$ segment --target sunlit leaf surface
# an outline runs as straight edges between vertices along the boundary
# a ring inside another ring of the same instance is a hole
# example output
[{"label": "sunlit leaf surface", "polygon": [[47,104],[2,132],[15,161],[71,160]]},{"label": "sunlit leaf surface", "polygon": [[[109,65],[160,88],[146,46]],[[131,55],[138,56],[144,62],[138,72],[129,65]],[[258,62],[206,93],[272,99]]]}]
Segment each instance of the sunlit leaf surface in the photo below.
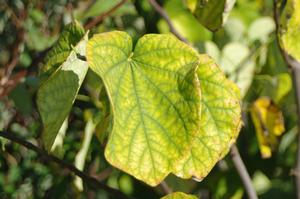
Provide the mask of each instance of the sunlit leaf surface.
[{"label": "sunlit leaf surface", "polygon": [[223,73],[209,56],[205,55],[200,55],[200,64],[198,68],[197,73],[200,82],[202,111],[201,116],[201,125],[199,134],[195,136],[190,152],[185,155],[185,157],[181,163],[177,165],[177,175],[186,178],[193,176],[201,180],[208,174],[217,161],[221,159],[228,151],[231,145],[235,140],[241,127],[241,122],[240,93],[238,88],[234,83],[227,79]]},{"label": "sunlit leaf surface", "polygon": [[180,159],[185,156],[199,128],[200,116],[200,95],[199,82],[195,72],[199,61],[197,53],[190,47],[170,35],[158,35],[152,34],[146,35],[139,40],[133,50],[131,38],[127,33],[115,31],[96,35],[89,41],[87,49],[87,58],[91,68],[102,77],[111,101],[114,117],[114,125],[105,152],[106,159],[114,166],[121,169],[152,186],[156,185],[174,170]]}]

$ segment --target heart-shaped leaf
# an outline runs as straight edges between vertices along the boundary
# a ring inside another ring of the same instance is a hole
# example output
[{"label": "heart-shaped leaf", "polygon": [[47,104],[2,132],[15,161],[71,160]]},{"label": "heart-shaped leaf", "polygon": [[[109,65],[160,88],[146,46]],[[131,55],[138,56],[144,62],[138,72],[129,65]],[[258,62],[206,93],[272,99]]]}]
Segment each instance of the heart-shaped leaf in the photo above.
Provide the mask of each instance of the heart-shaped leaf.
[{"label": "heart-shaped leaf", "polygon": [[202,111],[201,116],[201,123],[200,132],[194,137],[195,141],[192,145],[189,153],[187,153],[181,163],[177,165],[177,170],[176,175],[185,178],[189,178],[193,176],[200,180],[204,178],[210,171],[219,159],[220,160],[228,151],[231,145],[235,140],[241,127],[241,110],[239,102],[240,100],[240,93],[238,88],[234,83],[227,79],[223,73],[209,56],[205,55],[200,55],[200,64],[197,70],[197,74],[200,82]]},{"label": "heart-shaped leaf", "polygon": [[113,130],[110,135],[105,152],[106,159],[114,166],[123,170],[150,185],[157,185],[167,175],[175,169],[176,165],[188,150],[199,128],[200,118],[200,92],[198,79],[196,73],[198,62],[198,55],[194,50],[171,35],[158,35],[152,34],[146,35],[138,41],[132,53],[132,38],[126,33],[116,31],[96,35],[88,42],[87,51],[87,58],[91,68],[103,79],[111,102],[114,118]]}]

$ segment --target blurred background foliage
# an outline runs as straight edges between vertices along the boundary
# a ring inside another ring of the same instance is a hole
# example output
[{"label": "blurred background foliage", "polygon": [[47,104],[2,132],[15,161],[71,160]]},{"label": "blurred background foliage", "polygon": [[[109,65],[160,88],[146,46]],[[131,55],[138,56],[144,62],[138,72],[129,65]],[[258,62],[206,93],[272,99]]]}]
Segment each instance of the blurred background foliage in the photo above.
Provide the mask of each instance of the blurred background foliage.
[{"label": "blurred background foliage", "polygon": [[[243,100],[243,126],[237,144],[260,198],[295,198],[293,171],[296,157],[297,115],[291,78],[279,51],[275,33],[275,24],[273,18],[273,0],[237,0],[235,5],[224,27],[213,33],[200,24],[185,6],[182,0],[166,0],[160,2],[169,15],[175,27],[199,52],[208,54],[214,58],[229,78],[236,82],[241,89]],[[75,19],[84,24],[93,18],[107,12],[121,0],[0,0],[0,128],[16,134],[35,144],[41,144],[41,124],[35,102],[36,92],[39,84],[38,71],[42,64],[43,57],[56,40],[65,25]],[[151,188],[109,165],[103,155],[107,134],[111,124],[111,116],[107,97],[101,81],[93,72],[89,71],[70,114],[60,132],[61,140],[56,145],[55,155],[82,168],[87,173],[135,198],[152,199],[165,195],[161,186]],[[61,169],[55,164],[42,159],[34,152],[1,138],[0,164],[0,198],[97,198],[104,199],[110,197],[102,190],[95,191],[87,189],[67,171]],[[147,33],[169,33],[167,22],[159,16],[146,0],[130,0],[110,15],[105,17],[101,24],[92,29],[92,33],[109,31],[117,29],[127,31],[135,40]],[[228,156],[218,163],[210,174],[201,182],[180,179],[171,175],[165,180],[173,190],[192,193],[202,198],[228,198],[235,199],[246,198],[241,181]],[[279,125],[281,132],[276,134],[276,129],[266,136],[259,125],[254,125],[255,111],[251,118],[250,112],[254,107],[254,102],[262,97],[269,100],[269,105],[259,107],[259,111],[273,113],[278,120],[277,124],[269,124],[266,119],[266,125]],[[6,70],[13,61],[17,62],[12,72]],[[262,148],[264,144],[270,152],[267,159]]]}]

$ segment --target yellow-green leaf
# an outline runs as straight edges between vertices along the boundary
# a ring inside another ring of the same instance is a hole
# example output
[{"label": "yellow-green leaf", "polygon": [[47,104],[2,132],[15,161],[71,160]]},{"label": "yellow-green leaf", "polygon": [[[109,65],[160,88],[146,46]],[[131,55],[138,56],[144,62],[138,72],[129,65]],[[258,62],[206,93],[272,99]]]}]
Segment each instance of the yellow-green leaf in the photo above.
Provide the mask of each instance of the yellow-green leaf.
[{"label": "yellow-green leaf", "polygon": [[218,30],[225,22],[230,12],[234,5],[236,0],[198,0],[196,4],[196,6],[194,1],[188,1],[187,4],[191,9],[192,7],[192,11],[196,17],[203,25],[209,29],[209,30],[214,31]]},{"label": "yellow-green leaf", "polygon": [[261,97],[255,101],[250,110],[252,119],[256,130],[256,133],[262,157],[267,158],[271,157],[272,151],[276,149],[278,142],[277,137],[281,135],[285,131],[283,117],[282,113],[278,107],[272,102],[270,98],[266,97]]},{"label": "yellow-green leaf", "polygon": [[298,0],[287,0],[286,6],[285,7],[281,15],[280,26],[281,24],[280,34],[280,38],[281,44],[285,51],[290,55],[299,61],[300,61],[300,33],[299,35],[300,29],[300,1]]},{"label": "yellow-green leaf", "polygon": [[72,51],[65,61],[62,64],[51,76],[42,83],[38,91],[37,96],[37,104],[41,117],[43,124],[43,132],[42,136],[46,149],[50,150],[56,138],[58,132],[64,121],[68,115],[71,109],[73,103],[81,85],[88,69],[87,61],[83,61],[77,57],[77,53],[85,57],[87,38],[87,34],[85,38],[80,41],[75,48],[75,51]]},{"label": "yellow-green leaf", "polygon": [[106,159],[114,166],[153,186],[162,181],[169,173],[173,171],[181,158],[185,156],[199,128],[200,118],[200,92],[198,79],[196,73],[198,62],[198,55],[194,50],[171,35],[167,34],[158,35],[154,34],[145,35],[138,41],[133,51],[131,36],[124,32],[113,31],[96,35],[88,42],[87,51],[87,57],[90,67],[102,78],[107,90],[110,100],[114,117],[113,127],[105,151]]},{"label": "yellow-green leaf", "polygon": [[276,81],[276,88],[274,90],[273,99],[275,103],[278,103],[283,100],[283,98],[292,90],[293,84],[292,86],[292,81],[289,73],[283,73],[276,75],[275,79]]},{"label": "yellow-green leaf", "polygon": [[176,192],[171,194],[170,194],[161,198],[162,199],[197,199],[197,197],[193,195],[189,195],[181,192]]},{"label": "yellow-green leaf", "polygon": [[200,83],[201,93],[201,103],[202,107],[201,120],[201,125],[199,134],[194,137],[195,141],[192,145],[190,151],[185,156],[186,158],[179,164],[177,164],[177,170],[176,174],[184,178],[189,178],[193,176],[200,180],[204,178],[210,171],[216,163],[219,160],[227,154],[231,144],[235,141],[240,129],[241,123],[240,92],[238,88],[234,83],[227,79],[223,73],[209,56],[205,55],[200,55],[200,64],[198,67],[197,72]]}]

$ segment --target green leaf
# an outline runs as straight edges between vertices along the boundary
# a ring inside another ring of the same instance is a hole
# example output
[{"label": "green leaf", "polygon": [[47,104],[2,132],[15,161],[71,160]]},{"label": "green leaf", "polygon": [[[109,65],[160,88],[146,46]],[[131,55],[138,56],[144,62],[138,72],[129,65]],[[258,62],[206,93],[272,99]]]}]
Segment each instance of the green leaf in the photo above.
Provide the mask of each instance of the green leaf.
[{"label": "green leaf", "polygon": [[236,0],[198,0],[196,6],[194,2],[192,5],[188,5],[190,8],[193,7],[192,11],[198,20],[206,27],[210,30],[212,31],[216,31],[223,26],[230,12],[234,5]]},{"label": "green leaf", "polygon": [[42,83],[38,91],[37,96],[37,104],[42,120],[44,129],[43,130],[43,140],[45,144],[46,149],[50,150],[54,142],[58,132],[61,126],[68,115],[71,109],[73,103],[81,85],[88,69],[87,62],[83,61],[77,57],[77,53],[83,56],[85,55],[87,39],[87,34],[83,40],[79,42],[75,48],[77,52],[73,51],[70,54],[64,62],[49,78]]},{"label": "green leaf", "polygon": [[197,197],[193,195],[189,195],[181,192],[176,192],[171,194],[170,194],[161,198],[162,199],[197,199]]},{"label": "green leaf", "polygon": [[195,73],[198,63],[198,55],[192,48],[181,42],[173,36],[168,34],[157,35],[153,34],[146,35],[139,40],[133,50],[131,37],[125,32],[115,31],[96,35],[88,42],[87,51],[87,58],[90,66],[103,80],[109,96],[114,116],[114,125],[107,144],[105,152],[106,159],[114,166],[153,186],[162,181],[169,173],[173,171],[180,160],[188,150],[198,130],[200,121],[200,92],[198,79]]},{"label": "green leaf", "polygon": [[45,64],[42,68],[41,71],[41,75],[45,75],[47,77],[51,75],[55,70],[59,68],[62,63],[67,59],[70,54],[72,50],[73,46],[76,46],[78,42],[82,39],[85,33],[84,28],[76,21],[75,21],[67,25],[66,25],[66,26],[62,32],[60,37],[56,43],[52,48],[47,55],[45,59]]},{"label": "green leaf", "polygon": [[238,42],[245,43],[245,40],[248,39],[244,36],[246,35],[248,30],[247,30],[245,25],[241,19],[236,17],[230,17],[227,21],[225,25],[224,24],[224,29],[229,38],[230,38],[229,41],[234,42]]},{"label": "green leaf", "polygon": [[286,5],[281,16],[280,25],[281,25],[280,34],[279,33],[282,47],[284,48],[287,53],[299,61],[300,61],[300,33],[299,35],[300,29],[300,1],[298,0],[288,0]]},{"label": "green leaf", "polygon": [[276,83],[276,88],[274,90],[274,94],[273,99],[275,103],[279,103],[292,89],[293,88],[292,81],[292,80],[289,73],[282,73],[275,76]]},{"label": "green leaf", "polygon": [[240,43],[236,42],[231,42],[224,46],[222,53],[221,61],[221,66],[225,73],[228,74],[229,78],[235,82],[239,87],[241,90],[241,95],[244,96],[247,92],[252,82],[255,70],[255,62],[252,60],[251,53],[248,47]]},{"label": "green leaf", "polygon": [[189,178],[193,176],[200,180],[204,178],[210,171],[216,163],[218,161],[227,153],[231,144],[235,141],[241,126],[241,121],[240,94],[239,90],[235,84],[226,78],[222,72],[210,57],[206,55],[200,55],[200,64],[197,71],[198,77],[200,82],[202,111],[200,132],[196,135],[195,140],[191,147],[190,152],[185,154],[185,159],[179,164],[177,164],[177,170],[176,175],[185,178]]},{"label": "green leaf", "polygon": [[271,180],[261,171],[257,170],[259,171],[255,171],[255,173],[253,175],[253,185],[257,193],[258,194],[260,195],[266,193],[272,186]]},{"label": "green leaf", "polygon": [[270,17],[261,17],[256,20],[250,25],[248,33],[250,42],[255,42],[253,41],[258,40],[262,42],[263,43],[267,42],[271,33],[275,31],[275,25],[274,20]]},{"label": "green leaf", "polygon": [[[185,8],[183,3],[182,0],[169,0],[164,2],[164,7],[170,18],[176,30],[182,35],[190,41],[192,42],[210,40],[212,36],[212,33],[199,23],[199,21]],[[168,26],[167,23],[166,26]]]}]

